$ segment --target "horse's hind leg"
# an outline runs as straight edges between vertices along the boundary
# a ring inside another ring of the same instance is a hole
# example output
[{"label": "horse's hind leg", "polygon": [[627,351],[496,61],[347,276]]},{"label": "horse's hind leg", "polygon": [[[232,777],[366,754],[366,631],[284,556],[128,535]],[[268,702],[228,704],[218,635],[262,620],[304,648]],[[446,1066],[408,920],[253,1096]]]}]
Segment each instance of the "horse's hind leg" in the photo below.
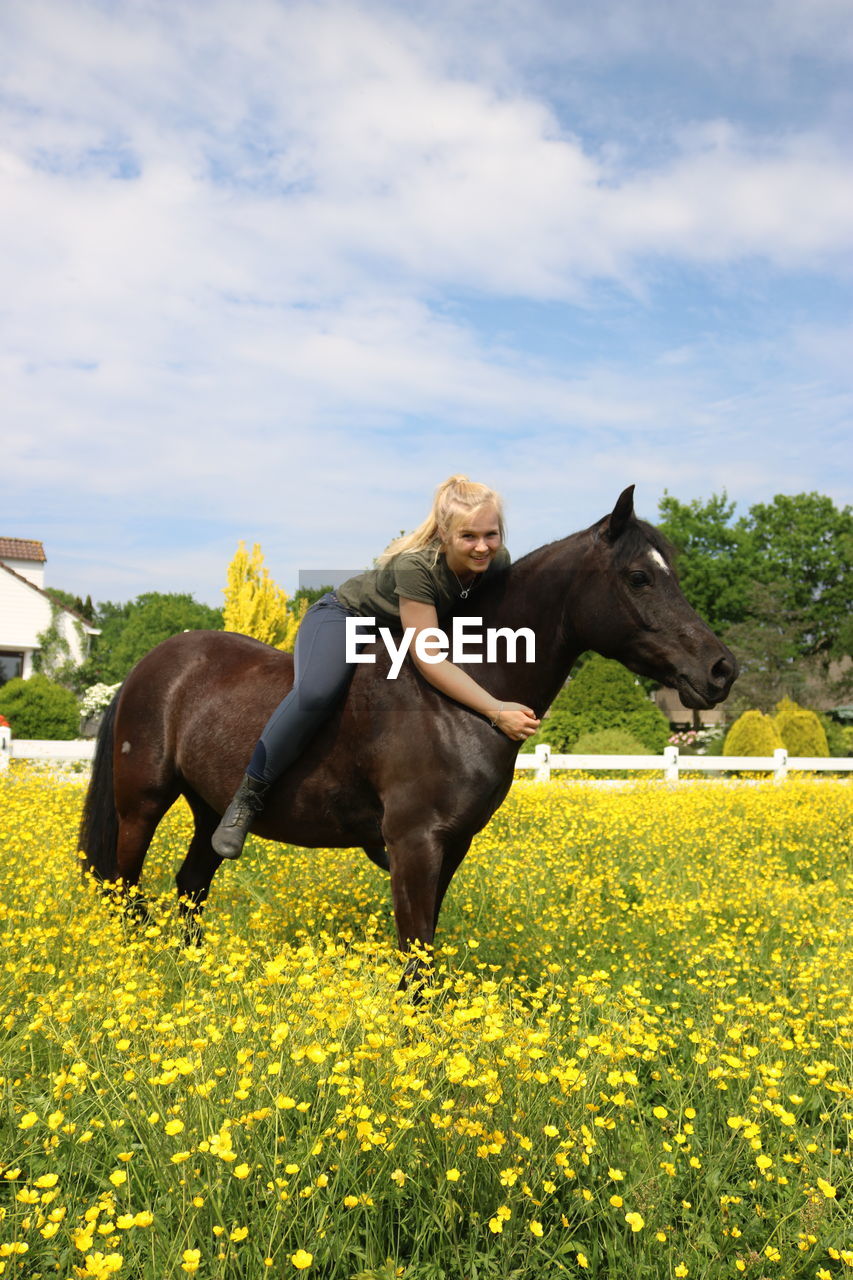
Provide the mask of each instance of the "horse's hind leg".
[{"label": "horse's hind leg", "polygon": [[142,743],[135,742],[138,736],[126,723],[128,714],[122,701],[115,722],[113,755],[114,767],[114,801],[118,824],[114,874],[108,878],[120,880],[128,888],[138,884],[147,852],[157,827],[180,793],[171,757],[164,751],[162,741],[149,733]]},{"label": "horse's hind leg", "polygon": [[116,857],[117,878],[127,887],[137,886],[141,876],[144,860],[158,824],[170,806],[171,800],[167,803],[141,803],[130,812],[120,813]]},{"label": "horse's hind leg", "polygon": [[134,797],[133,803],[121,806],[118,811],[118,829],[116,851],[116,873],[115,880],[122,888],[132,914],[143,920],[148,916],[144,901],[140,894],[128,896],[128,891],[135,889],[139,882],[145,858],[158,825],[176,798],[174,794],[148,792],[141,796]]},{"label": "horse's hind leg", "polygon": [[201,939],[200,913],[208,895],[212,879],[222,860],[212,849],[211,838],[220,820],[218,813],[192,792],[185,795],[193,813],[195,828],[186,856],[177,874],[176,880],[180,902],[180,911],[185,923],[185,936],[187,943],[198,943]]}]

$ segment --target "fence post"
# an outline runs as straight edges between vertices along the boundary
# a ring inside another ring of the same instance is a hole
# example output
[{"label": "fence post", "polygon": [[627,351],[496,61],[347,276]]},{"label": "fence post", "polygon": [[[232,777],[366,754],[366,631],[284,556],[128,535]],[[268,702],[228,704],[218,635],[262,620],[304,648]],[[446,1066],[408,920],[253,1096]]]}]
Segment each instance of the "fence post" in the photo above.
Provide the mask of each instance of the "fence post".
[{"label": "fence post", "polygon": [[4,725],[0,726],[0,773],[8,768],[11,751],[11,730]]},{"label": "fence post", "polygon": [[788,773],[788,753],[786,748],[778,748],[774,750],[774,781],[778,783],[786,780]]},{"label": "fence post", "polygon": [[535,781],[549,781],[551,772],[550,763],[551,747],[547,744],[538,744],[535,748],[534,754],[537,763],[535,773]]},{"label": "fence post", "polygon": [[679,779],[679,754],[678,747],[674,745],[665,746],[663,754],[665,778],[666,782],[677,782]]}]

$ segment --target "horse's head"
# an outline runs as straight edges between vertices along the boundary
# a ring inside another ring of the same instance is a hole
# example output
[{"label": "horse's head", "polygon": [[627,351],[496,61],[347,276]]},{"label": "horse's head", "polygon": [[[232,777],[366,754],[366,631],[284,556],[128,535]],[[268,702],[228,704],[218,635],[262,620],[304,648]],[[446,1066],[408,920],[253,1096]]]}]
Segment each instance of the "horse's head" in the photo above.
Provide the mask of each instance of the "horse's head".
[{"label": "horse's head", "polygon": [[584,646],[619,661],[631,670],[677,690],[683,703],[689,708],[708,708],[726,698],[739,670],[732,652],[721,642],[690,605],[679,587],[666,540],[650,525],[635,518],[633,504],[633,485],[622,492],[612,512],[587,531],[590,549],[585,559],[588,569],[578,586],[583,599],[578,609],[570,603],[572,631]]}]

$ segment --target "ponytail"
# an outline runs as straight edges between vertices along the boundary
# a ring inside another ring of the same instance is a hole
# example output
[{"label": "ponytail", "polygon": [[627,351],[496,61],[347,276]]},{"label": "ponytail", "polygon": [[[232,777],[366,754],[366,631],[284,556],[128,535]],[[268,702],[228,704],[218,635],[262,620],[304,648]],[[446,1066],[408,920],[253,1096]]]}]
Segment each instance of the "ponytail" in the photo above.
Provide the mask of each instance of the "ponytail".
[{"label": "ponytail", "polygon": [[487,504],[493,505],[497,511],[501,540],[504,540],[503,504],[499,495],[488,486],[469,480],[465,475],[455,475],[446,480],[436,489],[431,513],[414,531],[394,539],[378,559],[379,566],[383,566],[392,558],[406,551],[421,550],[437,542],[457,525]]}]

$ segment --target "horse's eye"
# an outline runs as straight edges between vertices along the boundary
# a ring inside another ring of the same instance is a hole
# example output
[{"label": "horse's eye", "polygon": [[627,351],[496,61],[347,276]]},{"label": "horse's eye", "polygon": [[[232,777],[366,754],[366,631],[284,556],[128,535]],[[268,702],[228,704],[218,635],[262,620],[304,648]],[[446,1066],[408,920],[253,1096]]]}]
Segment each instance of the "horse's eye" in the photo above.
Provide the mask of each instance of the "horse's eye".
[{"label": "horse's eye", "polygon": [[648,574],[644,571],[640,570],[629,572],[628,578],[631,586],[639,588],[649,584],[651,580]]}]

